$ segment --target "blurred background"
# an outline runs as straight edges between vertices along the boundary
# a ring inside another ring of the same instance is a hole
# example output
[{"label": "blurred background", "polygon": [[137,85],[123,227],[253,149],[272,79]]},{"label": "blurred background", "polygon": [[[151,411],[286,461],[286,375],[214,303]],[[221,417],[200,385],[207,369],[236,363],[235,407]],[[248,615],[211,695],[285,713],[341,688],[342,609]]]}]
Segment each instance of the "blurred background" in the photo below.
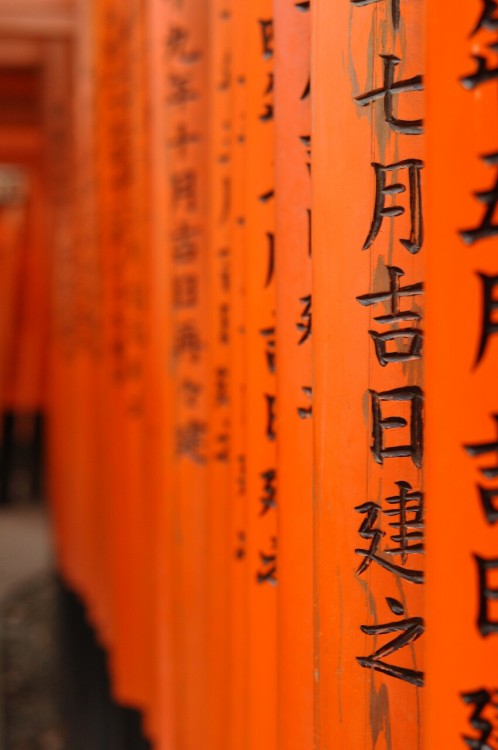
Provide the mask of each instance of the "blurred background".
[{"label": "blurred background", "polygon": [[66,39],[71,23],[71,3],[18,2],[1,1],[0,10],[0,342],[1,414],[0,506],[0,746],[4,748],[67,748],[57,697],[56,603],[57,599],[44,488],[43,455],[47,387],[48,283],[49,278],[47,222],[46,147],[47,65],[54,46]]},{"label": "blurred background", "polygon": [[[116,707],[110,696],[105,652],[97,645],[82,605],[56,575],[48,509],[46,473],[46,417],[49,394],[49,328],[54,319],[54,251],[59,248],[59,272],[65,265],[61,225],[66,218],[73,167],[69,152],[74,145],[74,79],[78,55],[78,9],[72,0],[0,0],[0,529],[0,749],[5,750],[68,750],[72,748],[145,748],[137,712]],[[59,298],[72,299],[70,287],[61,281]]]}]

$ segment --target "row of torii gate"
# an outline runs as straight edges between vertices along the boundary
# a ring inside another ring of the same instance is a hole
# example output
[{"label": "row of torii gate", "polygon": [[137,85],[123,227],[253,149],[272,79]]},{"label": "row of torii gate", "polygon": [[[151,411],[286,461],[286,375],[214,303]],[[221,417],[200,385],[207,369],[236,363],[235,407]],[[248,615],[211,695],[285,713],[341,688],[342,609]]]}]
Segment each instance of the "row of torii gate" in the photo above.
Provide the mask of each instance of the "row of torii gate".
[{"label": "row of torii gate", "polygon": [[162,750],[333,750],[421,750],[497,747],[498,590],[496,393],[498,281],[497,238],[497,4],[491,0],[459,0],[449,7],[431,0],[74,0],[0,0],[0,402],[4,412],[50,412],[49,477],[59,568],[66,582],[81,598],[108,657],[116,701],[142,710],[145,734]]}]

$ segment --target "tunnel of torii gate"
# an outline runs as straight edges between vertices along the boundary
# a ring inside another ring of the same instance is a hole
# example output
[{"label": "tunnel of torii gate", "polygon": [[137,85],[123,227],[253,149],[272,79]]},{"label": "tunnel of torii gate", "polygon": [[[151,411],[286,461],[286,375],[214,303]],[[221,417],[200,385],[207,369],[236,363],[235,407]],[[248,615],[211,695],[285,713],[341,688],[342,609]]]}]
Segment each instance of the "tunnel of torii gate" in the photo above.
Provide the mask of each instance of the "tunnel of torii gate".
[{"label": "tunnel of torii gate", "polygon": [[[0,393],[3,425],[0,504],[7,500],[7,443],[20,415],[38,415],[45,426],[45,485],[64,607],[74,621],[63,689],[73,699],[68,713],[73,750],[333,750],[498,749],[498,215],[498,4],[491,0],[309,0],[0,0]],[[103,672],[91,671],[99,652]]]}]

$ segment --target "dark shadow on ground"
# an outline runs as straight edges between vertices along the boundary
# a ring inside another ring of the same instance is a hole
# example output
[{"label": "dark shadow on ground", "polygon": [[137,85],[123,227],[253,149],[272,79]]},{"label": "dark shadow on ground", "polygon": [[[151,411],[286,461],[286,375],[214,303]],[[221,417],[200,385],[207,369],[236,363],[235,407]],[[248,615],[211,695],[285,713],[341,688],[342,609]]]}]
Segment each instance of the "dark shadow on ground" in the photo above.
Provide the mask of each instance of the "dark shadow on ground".
[{"label": "dark shadow on ground", "polygon": [[3,743],[4,750],[68,750],[59,705],[59,650],[57,616],[58,589],[54,578],[49,574],[42,574],[24,584],[3,600],[0,622],[0,707],[2,711]]},{"label": "dark shadow on ground", "polygon": [[0,611],[0,727],[0,750],[152,750],[141,732],[141,717],[138,711],[118,706],[111,698],[106,652],[96,643],[93,630],[86,619],[84,607],[76,595],[51,573],[42,573],[22,584],[3,600]]}]

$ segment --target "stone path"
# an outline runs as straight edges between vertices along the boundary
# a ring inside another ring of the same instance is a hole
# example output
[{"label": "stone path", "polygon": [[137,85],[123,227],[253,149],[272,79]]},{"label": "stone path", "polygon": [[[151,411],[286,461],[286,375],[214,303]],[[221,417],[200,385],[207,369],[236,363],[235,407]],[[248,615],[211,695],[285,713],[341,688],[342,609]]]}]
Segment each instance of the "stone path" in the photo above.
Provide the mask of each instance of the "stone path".
[{"label": "stone path", "polygon": [[0,510],[0,750],[66,750],[57,707],[58,674],[56,613],[57,609],[57,590],[52,573],[52,558],[47,519],[41,508],[24,508]]}]

